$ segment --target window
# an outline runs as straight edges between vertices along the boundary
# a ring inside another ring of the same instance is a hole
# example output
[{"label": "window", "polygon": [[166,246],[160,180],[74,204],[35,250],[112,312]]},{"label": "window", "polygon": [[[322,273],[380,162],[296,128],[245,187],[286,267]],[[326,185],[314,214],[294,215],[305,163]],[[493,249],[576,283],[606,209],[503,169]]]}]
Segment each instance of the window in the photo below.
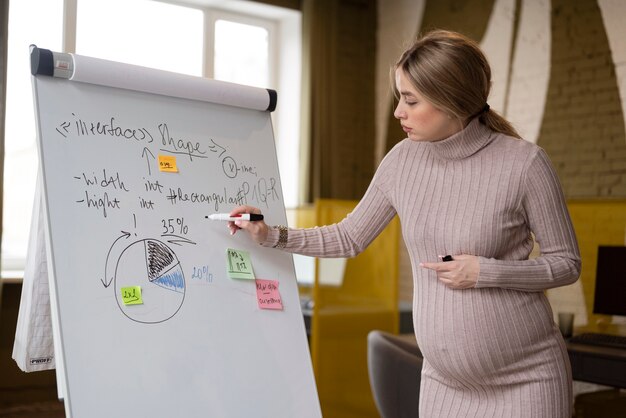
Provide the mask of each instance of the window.
[{"label": "window", "polygon": [[75,52],[78,54],[197,76],[202,76],[203,20],[202,10],[149,0],[78,0],[76,18],[76,41]]},{"label": "window", "polygon": [[63,0],[10,1],[8,32],[6,109],[5,114],[5,149],[3,198],[2,271],[23,269],[30,225],[30,209],[33,203],[37,171],[36,136],[30,76],[29,44],[34,44],[46,49],[60,50],[62,37]]},{"label": "window", "polygon": [[21,271],[24,267],[37,169],[34,117],[30,80],[28,46],[32,44],[55,51],[62,51],[192,75],[202,76],[278,90],[278,108],[272,114],[285,206],[294,208],[298,203],[298,181],[301,53],[300,32],[300,12],[243,0],[229,0],[218,2],[207,0],[175,0],[21,0],[10,2],[5,145],[4,208],[2,243],[2,264],[3,274],[10,270]]},{"label": "window", "polygon": [[270,52],[269,43],[270,31],[265,27],[257,25],[244,24],[233,20],[220,19],[215,21],[214,28],[214,54],[213,77],[217,79],[260,87],[266,87],[272,84],[270,80]]}]

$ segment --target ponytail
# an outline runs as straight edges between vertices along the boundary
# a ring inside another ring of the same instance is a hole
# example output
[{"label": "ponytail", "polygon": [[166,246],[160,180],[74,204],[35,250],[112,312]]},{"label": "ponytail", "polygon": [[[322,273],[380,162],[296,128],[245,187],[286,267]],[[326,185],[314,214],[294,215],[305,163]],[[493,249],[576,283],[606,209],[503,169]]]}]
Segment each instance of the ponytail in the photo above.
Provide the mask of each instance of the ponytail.
[{"label": "ponytail", "polygon": [[522,139],[520,135],[508,120],[507,120],[492,109],[491,110],[488,104],[487,104],[484,111],[479,115],[479,121],[493,131],[509,136],[514,137],[518,139]]}]

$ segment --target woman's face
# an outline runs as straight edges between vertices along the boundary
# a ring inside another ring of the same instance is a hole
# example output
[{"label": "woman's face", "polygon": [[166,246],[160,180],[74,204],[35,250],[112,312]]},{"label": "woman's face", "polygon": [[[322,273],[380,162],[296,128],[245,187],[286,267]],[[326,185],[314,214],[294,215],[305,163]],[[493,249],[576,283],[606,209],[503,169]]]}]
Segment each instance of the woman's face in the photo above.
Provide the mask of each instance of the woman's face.
[{"label": "woman's face", "polygon": [[395,77],[396,87],[401,96],[398,104],[394,112],[394,116],[399,120],[403,129],[407,134],[408,138],[414,141],[436,141],[444,139],[458,132],[463,129],[463,125],[458,121],[435,107],[422,96],[412,85],[402,69],[398,68],[395,73]]}]

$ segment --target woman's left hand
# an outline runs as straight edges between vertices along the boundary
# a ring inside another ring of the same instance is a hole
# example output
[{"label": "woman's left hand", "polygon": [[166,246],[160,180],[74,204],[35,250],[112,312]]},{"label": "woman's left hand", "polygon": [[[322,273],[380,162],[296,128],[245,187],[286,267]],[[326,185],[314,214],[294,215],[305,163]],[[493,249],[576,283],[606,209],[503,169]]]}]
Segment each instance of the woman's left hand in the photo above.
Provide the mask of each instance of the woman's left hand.
[{"label": "woman's left hand", "polygon": [[448,287],[454,289],[466,289],[475,287],[479,276],[480,267],[478,257],[470,255],[454,255],[452,261],[445,261],[431,263],[423,262],[419,264],[421,267],[431,269],[437,273],[437,278]]}]

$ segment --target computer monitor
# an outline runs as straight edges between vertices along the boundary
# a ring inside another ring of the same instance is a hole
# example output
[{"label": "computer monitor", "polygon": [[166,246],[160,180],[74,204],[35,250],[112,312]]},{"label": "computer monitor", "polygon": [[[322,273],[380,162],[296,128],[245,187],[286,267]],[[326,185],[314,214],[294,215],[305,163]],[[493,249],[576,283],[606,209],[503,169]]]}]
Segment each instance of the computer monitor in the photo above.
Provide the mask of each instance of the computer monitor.
[{"label": "computer monitor", "polygon": [[594,305],[593,313],[600,314],[626,316],[626,246],[598,246],[598,253],[595,288]]}]

